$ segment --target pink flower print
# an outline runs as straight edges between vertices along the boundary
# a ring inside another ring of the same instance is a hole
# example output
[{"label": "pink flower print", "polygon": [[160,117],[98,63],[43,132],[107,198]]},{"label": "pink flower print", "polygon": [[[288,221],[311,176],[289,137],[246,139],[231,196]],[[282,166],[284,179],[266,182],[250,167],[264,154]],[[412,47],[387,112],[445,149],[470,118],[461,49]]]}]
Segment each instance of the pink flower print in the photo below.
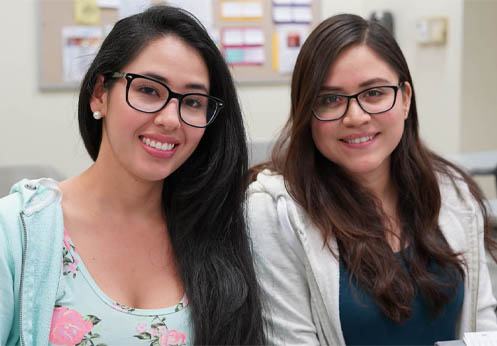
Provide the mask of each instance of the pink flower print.
[{"label": "pink flower print", "polygon": [[116,303],[113,305],[111,306],[116,310],[123,312],[127,312],[127,310],[120,305],[121,304]]},{"label": "pink flower print", "polygon": [[80,343],[84,336],[91,331],[93,327],[93,323],[83,319],[81,314],[75,310],[68,309],[64,307],[59,307],[54,310],[51,323],[49,338],[50,342],[55,345],[65,345],[72,346]]},{"label": "pink flower print", "polygon": [[161,336],[159,339],[159,345],[162,346],[179,345],[183,345],[186,341],[187,336],[183,333],[179,332],[175,330],[168,330],[166,334]]},{"label": "pink flower print", "polygon": [[70,244],[70,239],[67,233],[68,232],[64,232],[63,243],[64,247],[68,250],[70,250],[71,249]]},{"label": "pink flower print", "polygon": [[139,323],[136,328],[136,331],[139,333],[145,332],[146,331],[148,327],[146,323]]},{"label": "pink flower print", "polygon": [[74,274],[76,273],[76,267],[74,263],[68,263],[66,266],[67,269]]},{"label": "pink flower print", "polygon": [[156,328],[151,328],[150,331],[151,336],[154,337],[159,336],[159,330]]}]

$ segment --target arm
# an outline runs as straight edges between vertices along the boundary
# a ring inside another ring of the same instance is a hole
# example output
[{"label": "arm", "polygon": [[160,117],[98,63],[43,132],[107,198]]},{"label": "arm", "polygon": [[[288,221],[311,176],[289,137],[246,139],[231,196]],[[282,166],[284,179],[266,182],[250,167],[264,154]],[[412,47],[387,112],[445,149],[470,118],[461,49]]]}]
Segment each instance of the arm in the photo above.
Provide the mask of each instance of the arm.
[{"label": "arm", "polygon": [[18,302],[19,296],[20,273],[21,269],[22,245],[21,233],[19,227],[18,213],[20,209],[20,199],[15,195],[10,195],[0,199],[0,345],[6,345],[17,344],[19,337],[19,306]]},{"label": "arm", "polygon": [[14,303],[14,275],[11,269],[12,267],[12,262],[8,252],[10,247],[4,230],[0,222],[0,345],[6,345],[13,328],[15,312]]},{"label": "arm", "polygon": [[258,278],[265,301],[265,318],[269,323],[269,329],[267,335],[270,344],[281,345],[319,345],[316,328],[312,317],[310,292],[307,281],[306,270],[303,259],[299,257],[288,243],[278,220],[275,201],[269,194],[262,192],[254,192],[249,195],[248,204],[248,222],[251,234]]}]

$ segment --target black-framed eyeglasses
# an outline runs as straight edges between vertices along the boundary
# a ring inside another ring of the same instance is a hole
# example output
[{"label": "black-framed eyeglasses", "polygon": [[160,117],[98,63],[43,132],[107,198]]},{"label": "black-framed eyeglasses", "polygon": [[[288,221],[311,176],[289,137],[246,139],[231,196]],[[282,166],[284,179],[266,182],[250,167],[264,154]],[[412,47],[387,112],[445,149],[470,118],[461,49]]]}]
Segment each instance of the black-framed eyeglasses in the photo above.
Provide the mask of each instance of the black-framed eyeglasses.
[{"label": "black-framed eyeglasses", "polygon": [[377,86],[365,89],[353,95],[333,94],[334,93],[318,95],[312,108],[312,112],[315,118],[322,121],[328,121],[337,120],[345,116],[349,107],[350,99],[355,99],[363,111],[369,114],[378,114],[386,112],[392,109],[395,105],[398,89],[404,82],[400,82],[397,86]]},{"label": "black-framed eyeglasses", "polygon": [[188,125],[199,128],[203,128],[211,124],[224,106],[224,102],[219,98],[200,93],[188,93],[182,94],[172,91],[167,85],[160,81],[150,77],[138,74],[121,72],[115,72],[109,75],[111,78],[123,78],[127,80],[126,91],[126,102],[131,108],[144,113],[156,113],[162,110],[168,103],[171,99],[176,98],[179,104],[178,111],[180,119]]}]

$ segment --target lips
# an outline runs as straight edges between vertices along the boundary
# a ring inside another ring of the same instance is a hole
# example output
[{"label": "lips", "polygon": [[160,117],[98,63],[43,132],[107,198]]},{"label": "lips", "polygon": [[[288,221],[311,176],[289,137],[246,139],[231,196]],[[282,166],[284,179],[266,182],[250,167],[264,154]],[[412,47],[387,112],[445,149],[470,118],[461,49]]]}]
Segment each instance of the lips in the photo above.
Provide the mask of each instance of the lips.
[{"label": "lips", "polygon": [[162,142],[148,138],[149,137],[142,136],[140,138],[143,143],[148,146],[154,148],[158,150],[167,151],[171,151],[177,145],[173,143]]},{"label": "lips", "polygon": [[374,139],[380,133],[370,133],[368,134],[353,135],[342,138],[339,140],[342,141],[348,144],[359,144],[368,142]]}]

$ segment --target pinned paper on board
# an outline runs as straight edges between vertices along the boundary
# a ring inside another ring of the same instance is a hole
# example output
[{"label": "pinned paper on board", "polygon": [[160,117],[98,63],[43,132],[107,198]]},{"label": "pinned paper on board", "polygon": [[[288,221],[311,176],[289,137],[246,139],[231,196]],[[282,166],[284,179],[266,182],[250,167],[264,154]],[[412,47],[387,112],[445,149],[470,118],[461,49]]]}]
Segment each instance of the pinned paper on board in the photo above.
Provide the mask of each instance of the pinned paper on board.
[{"label": "pinned paper on board", "polygon": [[[140,12],[155,4],[165,3],[185,9],[191,12],[200,20],[227,61],[231,66],[236,65],[231,69],[235,80],[240,83],[288,83],[297,55],[307,35],[300,27],[310,28],[312,24],[317,24],[322,0],[83,0],[38,0],[40,4],[39,9],[39,20],[40,42],[38,50],[40,65],[39,87],[43,90],[73,89],[80,82],[89,66],[90,61],[117,20]],[[285,30],[288,26],[297,30]]]},{"label": "pinned paper on board", "polygon": [[97,4],[97,0],[74,0],[74,16],[76,24],[83,25],[98,25],[100,22],[100,9]]},{"label": "pinned paper on board", "polygon": [[62,41],[63,63],[63,74],[64,82],[80,82],[83,78],[86,72],[94,58],[102,41],[103,35],[103,31],[101,27],[95,26],[68,26],[62,28]]},{"label": "pinned paper on board", "polygon": [[265,54],[264,47],[265,39],[263,29],[258,27],[227,27],[222,30],[221,37],[221,44],[223,53],[227,63],[231,65],[257,65],[264,64],[265,60]]},{"label": "pinned paper on board", "polygon": [[110,8],[119,9],[120,5],[120,0],[97,0],[97,5],[101,8]]},{"label": "pinned paper on board", "polygon": [[273,68],[280,72],[280,73],[287,74],[292,72],[299,52],[308,34],[308,25],[277,25],[276,32],[273,41],[273,56],[278,57],[273,60]]},{"label": "pinned paper on board", "polygon": [[237,20],[241,21],[246,20],[261,20],[263,16],[264,12],[263,0],[239,0],[237,1],[221,0],[220,5],[220,14],[222,20]]},{"label": "pinned paper on board", "polygon": [[311,23],[313,18],[312,11],[312,4],[310,0],[273,0],[272,14],[274,23],[280,24],[283,23]]}]

